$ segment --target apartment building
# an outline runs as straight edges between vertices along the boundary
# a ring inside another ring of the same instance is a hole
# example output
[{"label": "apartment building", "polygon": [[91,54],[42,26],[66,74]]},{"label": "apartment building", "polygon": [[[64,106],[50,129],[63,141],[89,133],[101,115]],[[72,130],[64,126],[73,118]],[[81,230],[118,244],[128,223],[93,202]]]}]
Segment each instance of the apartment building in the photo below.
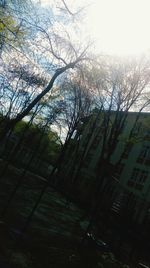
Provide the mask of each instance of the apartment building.
[{"label": "apartment building", "polygon": [[[132,215],[132,219],[140,224],[150,219],[150,113],[143,113],[139,114],[135,112],[129,112],[126,117],[122,129],[117,137],[117,141],[110,158],[107,164],[108,172],[105,172],[105,179],[102,180],[102,184],[107,186],[103,189],[105,189],[107,197],[112,195],[113,197],[109,203],[113,212],[119,213],[119,211],[124,206]],[[82,122],[80,132],[78,129],[75,139],[77,141],[81,140],[78,145],[78,153],[74,155],[75,163],[74,174],[72,177],[72,181],[74,181],[74,187],[78,188],[78,194],[81,195],[81,198],[89,201],[96,186],[98,174],[99,159],[102,151],[104,135],[103,119],[100,116],[95,125],[93,122],[96,117],[95,115]],[[106,141],[105,146],[105,151],[109,149],[109,142]],[[114,117],[114,113],[112,113],[112,118]],[[104,155],[108,153],[104,152]]]}]

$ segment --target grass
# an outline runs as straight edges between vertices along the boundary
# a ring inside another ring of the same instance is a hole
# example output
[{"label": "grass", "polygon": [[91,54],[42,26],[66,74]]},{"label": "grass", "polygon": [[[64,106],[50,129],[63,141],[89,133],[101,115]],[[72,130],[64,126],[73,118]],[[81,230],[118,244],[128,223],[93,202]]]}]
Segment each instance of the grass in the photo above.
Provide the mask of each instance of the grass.
[{"label": "grass", "polygon": [[[83,229],[88,222],[87,220],[80,225],[80,220],[83,216],[84,212],[74,204],[71,201],[69,205],[64,196],[50,188],[47,189],[27,231],[23,236],[20,236],[21,231],[32,208],[41,190],[45,183],[44,179],[29,172],[28,171],[12,203],[7,212],[5,218],[1,218],[0,225],[0,237],[1,241],[0,250],[0,268],[2,261],[6,262],[7,267],[26,268],[39,268],[78,267],[94,267],[110,267],[114,262],[116,266],[111,266],[117,268],[122,267],[117,261],[113,262],[111,258],[102,259],[102,254],[98,262],[96,252],[88,249],[84,249],[80,250],[80,243],[83,233]],[[9,196],[22,171],[10,166],[3,178],[0,178],[0,206],[2,210],[7,201]]]},{"label": "grass", "polygon": [[[23,242],[18,239],[19,233],[25,223],[28,216],[45,182],[39,176],[34,176],[30,173],[27,173],[22,185],[18,191],[11,205],[8,210],[5,218],[1,219],[0,230],[1,241],[3,241],[0,250],[0,254],[6,259],[11,259],[11,262],[17,267],[50,267],[50,262],[55,267],[60,267],[60,262],[65,268],[69,264],[71,255],[73,255],[76,250],[76,242],[79,241],[82,235],[82,230],[80,227],[80,218],[83,214],[82,210],[78,208],[72,203],[68,205],[65,198],[60,194],[54,191],[50,188],[47,190],[41,202],[25,235]],[[5,175],[0,182],[0,205],[1,209],[4,207],[13,188],[16,183],[20,173],[17,169],[10,167]]]}]

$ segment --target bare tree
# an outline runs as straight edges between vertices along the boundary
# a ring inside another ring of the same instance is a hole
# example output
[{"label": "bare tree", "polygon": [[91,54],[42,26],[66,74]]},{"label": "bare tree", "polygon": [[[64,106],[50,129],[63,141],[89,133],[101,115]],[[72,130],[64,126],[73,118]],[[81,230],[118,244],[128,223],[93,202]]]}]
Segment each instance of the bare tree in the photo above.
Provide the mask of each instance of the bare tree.
[{"label": "bare tree", "polygon": [[[56,80],[67,71],[73,69],[80,64],[83,60],[87,60],[87,52],[89,45],[83,48],[82,44],[77,45],[72,43],[71,37],[63,25],[63,28],[56,20],[50,21],[47,16],[46,22],[46,26],[44,28],[42,18],[37,25],[37,23],[32,23],[24,18],[25,26],[29,28],[34,34],[33,39],[28,40],[26,48],[24,51],[22,57],[21,54],[23,52],[17,52],[19,57],[26,59],[30,57],[31,66],[35,66],[37,62],[41,68],[46,68],[46,72],[49,72],[49,82],[47,86],[38,94],[34,97],[22,111],[18,111],[17,116],[11,120],[10,124],[4,127],[4,131],[1,136],[1,140],[9,130],[14,127],[16,123],[23,119],[24,117],[28,115],[33,108],[47,93],[51,91]],[[26,70],[24,70],[23,79],[30,79],[30,75],[26,76],[27,74]]]},{"label": "bare tree", "polygon": [[[98,141],[100,145],[99,156],[97,159],[94,185],[95,183],[95,189],[93,192],[93,206],[90,223],[87,230],[88,231],[91,227],[98,214],[100,203],[104,197],[105,189],[112,180],[108,180],[112,169],[111,158],[117,146],[120,137],[123,131],[129,111],[138,107],[137,104],[142,105],[147,105],[147,101],[143,104],[143,97],[147,92],[149,84],[149,63],[148,61],[122,62],[113,60],[103,65],[103,73],[100,67],[100,80],[98,77],[99,68],[91,75],[91,79],[95,74],[94,85],[95,83],[94,90],[95,94],[100,110],[98,127],[96,127],[87,140],[86,146],[88,145],[84,152],[82,161],[79,163],[76,157],[76,166],[77,164],[80,171],[84,165],[84,161],[92,149],[95,138],[98,134],[97,128],[99,131],[99,139]],[[88,123],[83,133],[81,141],[86,139],[88,132]],[[73,188],[80,178],[77,176],[75,181]],[[92,125],[89,119],[89,129],[92,129]]]},{"label": "bare tree", "polygon": [[[45,119],[41,121],[38,120],[38,125],[37,123],[39,133],[38,138],[38,147],[36,146],[33,150],[30,156],[29,156],[24,168],[20,175],[17,179],[17,182],[12,191],[2,211],[1,216],[4,217],[8,211],[9,208],[16,194],[22,185],[24,181],[26,175],[31,166],[32,162],[36,156],[38,152],[43,152],[43,154],[45,150],[45,146],[44,144],[44,148],[41,149],[42,144],[44,137],[44,136],[48,131],[50,127],[55,120],[57,116],[57,114],[61,112],[61,108],[57,108],[53,107],[54,110],[53,113],[48,114],[48,110],[47,113],[47,115]],[[18,144],[17,145],[17,149],[21,146],[21,142],[23,142],[24,134],[25,136],[25,130],[22,134],[21,139],[20,139]],[[13,150],[13,154],[11,156],[11,161],[14,154],[16,152],[16,148],[15,147],[15,152]],[[30,125],[28,124],[26,128],[26,132]],[[5,171],[7,166],[8,167],[9,162],[8,162],[5,167]],[[19,154],[15,155],[15,159],[17,159],[18,155]],[[37,117],[37,112],[36,115]]]},{"label": "bare tree", "polygon": [[[62,187],[63,178],[61,177],[64,175],[63,171],[64,163],[64,159],[65,155],[69,153],[68,149],[71,142],[71,138],[72,138],[82,117],[87,114],[90,113],[91,105],[91,101],[89,93],[85,90],[88,90],[82,86],[80,80],[74,80],[69,82],[65,81],[62,85],[63,90],[62,92],[65,96],[64,91],[64,87],[66,91],[67,108],[66,111],[62,110],[63,116],[63,122],[65,119],[68,126],[68,130],[65,141],[59,156],[49,177],[47,182],[44,186],[28,217],[25,225],[23,229],[24,232],[28,226],[29,225],[36,210],[48,186],[50,185],[55,186],[53,185],[57,184],[58,189],[63,192],[63,190],[61,186],[60,188],[60,184]],[[70,113],[69,114],[68,109],[70,109]]]},{"label": "bare tree", "polygon": [[[68,148],[66,152],[66,154],[70,155],[70,150],[72,151],[73,150],[71,146],[70,145],[72,144],[73,138],[76,134],[78,128],[81,123],[82,118],[88,116],[91,112],[92,107],[93,103],[93,97],[91,93],[83,82],[81,75],[77,72],[77,73],[71,80],[67,79],[66,78],[60,87],[62,99],[63,97],[62,104],[64,105],[64,109],[60,119],[58,117],[60,125],[63,125],[64,131],[65,133],[66,131],[66,140],[68,143]],[[67,174],[71,168],[74,162],[73,157],[72,159],[72,163],[68,162],[68,159],[64,153],[63,158],[63,169],[64,170],[60,169],[60,182],[58,179],[58,185],[61,181],[61,185],[63,186],[63,180],[67,178],[66,177]],[[74,148],[75,152],[77,149],[80,138],[78,135],[78,139],[76,148]],[[67,161],[66,165],[65,163],[65,158]]]}]

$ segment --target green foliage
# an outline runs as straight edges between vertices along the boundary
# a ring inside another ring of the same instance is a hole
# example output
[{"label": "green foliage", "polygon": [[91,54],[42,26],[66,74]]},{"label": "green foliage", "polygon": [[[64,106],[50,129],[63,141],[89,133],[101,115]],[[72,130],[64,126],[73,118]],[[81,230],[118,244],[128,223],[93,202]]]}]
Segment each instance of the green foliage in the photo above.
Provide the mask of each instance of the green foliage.
[{"label": "green foliage", "polygon": [[101,255],[100,260],[99,264],[98,262],[98,267],[105,268],[127,268],[128,266],[118,261],[112,253],[109,253]]},{"label": "green foliage", "polygon": [[9,11],[2,7],[0,7],[0,45],[2,49],[5,44],[14,45],[18,45],[22,42],[24,35],[25,37],[25,32],[22,28],[20,23],[18,22],[17,21]]},{"label": "green foliage", "polygon": [[60,150],[60,145],[61,143],[59,138],[56,132],[49,130],[49,129],[45,131],[44,129],[34,125],[29,126],[27,122],[23,121],[20,121],[16,126],[14,130],[14,132],[17,137],[22,137],[23,134],[24,138],[23,136],[23,142],[26,147],[30,148],[30,150],[36,150],[38,147],[38,152],[43,160],[51,163],[55,162],[55,160]]},{"label": "green foliage", "polygon": [[28,254],[24,254],[20,252],[14,252],[12,255],[12,260],[13,266],[14,264],[16,268],[18,267],[18,268],[22,267],[20,268],[28,268],[33,267],[32,265],[31,256],[28,255],[30,254],[26,255]]}]

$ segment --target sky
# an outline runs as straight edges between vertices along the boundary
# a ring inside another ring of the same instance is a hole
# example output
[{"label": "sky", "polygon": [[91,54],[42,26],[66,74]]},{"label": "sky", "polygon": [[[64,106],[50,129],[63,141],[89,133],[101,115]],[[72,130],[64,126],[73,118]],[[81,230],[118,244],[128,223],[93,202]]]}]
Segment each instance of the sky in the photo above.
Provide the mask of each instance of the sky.
[{"label": "sky", "polygon": [[[72,2],[72,0],[65,0],[70,9],[74,8],[74,4],[82,6],[87,6],[82,23],[82,31],[86,37],[89,36],[94,42],[95,50],[99,53],[103,52],[107,54],[124,55],[134,55],[142,53],[150,49],[150,36],[149,32],[150,24],[150,0],[85,0],[77,0]],[[44,6],[51,2],[51,0],[40,0]]]}]

